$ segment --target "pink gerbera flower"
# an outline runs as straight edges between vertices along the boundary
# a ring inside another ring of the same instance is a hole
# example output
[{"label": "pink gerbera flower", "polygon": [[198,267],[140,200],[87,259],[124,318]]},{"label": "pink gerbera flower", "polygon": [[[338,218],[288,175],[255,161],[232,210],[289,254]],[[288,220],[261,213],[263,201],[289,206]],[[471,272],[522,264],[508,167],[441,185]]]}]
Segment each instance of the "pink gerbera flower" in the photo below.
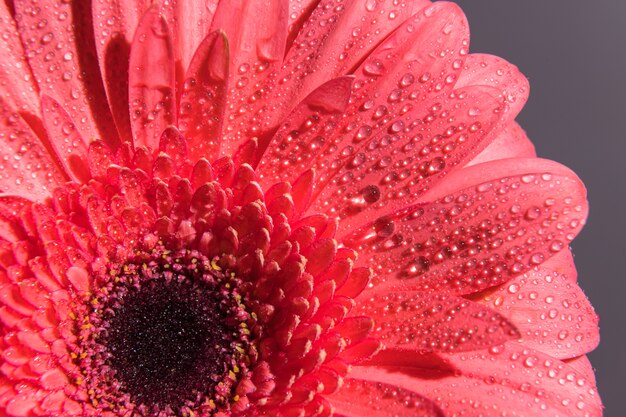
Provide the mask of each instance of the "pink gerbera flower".
[{"label": "pink gerbera flower", "polygon": [[0,144],[0,417],[65,416],[271,416],[601,416],[601,404],[586,354],[598,343],[597,317],[578,285],[568,245],[584,224],[587,208],[584,186],[567,167],[535,157],[533,146],[514,120],[528,96],[528,83],[515,67],[491,55],[468,54],[469,32],[460,8],[445,2],[376,0],[164,1],[134,0],[6,0],[0,3]]}]

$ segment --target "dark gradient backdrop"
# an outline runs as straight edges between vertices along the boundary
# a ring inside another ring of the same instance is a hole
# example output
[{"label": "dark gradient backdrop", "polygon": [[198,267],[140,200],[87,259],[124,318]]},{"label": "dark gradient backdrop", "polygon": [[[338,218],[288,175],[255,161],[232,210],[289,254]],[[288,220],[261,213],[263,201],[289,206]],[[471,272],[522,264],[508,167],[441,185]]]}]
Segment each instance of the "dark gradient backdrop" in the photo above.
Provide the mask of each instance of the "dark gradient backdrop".
[{"label": "dark gradient backdrop", "polygon": [[592,302],[601,319],[601,345],[589,356],[597,372],[599,389],[605,405],[605,417],[626,417],[626,266],[626,47],[626,1],[622,0],[474,0],[455,0],[462,6],[470,22],[471,38],[471,51],[491,53],[505,58],[516,65],[530,79],[531,91],[530,98],[518,120],[535,144],[539,156],[556,160],[572,168],[586,183],[590,204],[590,216],[587,225],[573,245],[581,285]]}]

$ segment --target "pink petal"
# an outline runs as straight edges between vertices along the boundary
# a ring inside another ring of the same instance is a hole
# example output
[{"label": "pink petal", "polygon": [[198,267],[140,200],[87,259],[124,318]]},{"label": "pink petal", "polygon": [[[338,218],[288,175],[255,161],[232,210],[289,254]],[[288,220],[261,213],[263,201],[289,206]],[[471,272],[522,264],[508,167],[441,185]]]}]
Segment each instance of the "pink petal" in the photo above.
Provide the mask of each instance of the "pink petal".
[{"label": "pink petal", "polygon": [[6,406],[6,412],[8,416],[15,417],[24,417],[33,415],[30,411],[38,405],[38,400],[34,397],[33,392],[27,391],[23,391],[9,400]]},{"label": "pink petal", "polygon": [[446,367],[439,376],[429,370],[430,378],[419,378],[423,372],[419,363],[411,364],[413,358],[400,356],[394,351],[384,351],[370,362],[372,366],[358,366],[353,368],[351,377],[372,381],[394,384],[417,392],[434,401],[446,415],[463,415],[469,417],[501,417],[504,413],[514,415],[548,415],[558,417],[599,417],[603,414],[600,399],[592,381],[586,379],[584,374],[556,359],[513,342],[496,346],[487,351],[481,351],[442,356]]},{"label": "pink petal", "polygon": [[[318,4],[298,34],[285,58],[287,65],[278,77],[279,80],[287,76],[286,82],[281,82],[281,90],[291,92],[294,96],[291,102],[297,102],[316,88],[324,81],[351,72],[374,47],[415,13],[431,2],[422,0],[398,4],[391,1],[372,2],[365,0],[357,0],[338,5],[330,1],[323,1]],[[297,72],[293,73],[295,67]]]},{"label": "pink petal", "polygon": [[157,146],[159,138],[165,127],[175,123],[176,115],[176,103],[175,86],[176,80],[174,54],[169,26],[156,7],[151,7],[141,19],[131,45],[129,71],[129,100],[133,140],[136,146],[147,146],[154,150]]},{"label": "pink petal", "polygon": [[596,385],[596,380],[593,366],[592,365],[587,356],[583,355],[573,359],[565,360],[564,362],[574,369],[580,374],[587,380]]},{"label": "pink petal", "polygon": [[77,129],[74,122],[60,105],[54,99],[44,94],[41,99],[41,112],[43,116],[43,120],[52,148],[55,152],[56,156],[62,163],[67,175],[80,183],[86,183],[90,178],[88,163],[85,158],[87,154],[87,145]]},{"label": "pink petal", "polygon": [[298,173],[305,172],[325,144],[328,133],[327,129],[337,126],[348,106],[351,95],[351,89],[354,77],[344,76],[329,81],[322,85],[310,94],[291,112],[270,142],[264,155],[258,155],[255,163],[259,163],[257,170],[262,184],[268,187],[279,181],[295,181]]},{"label": "pink petal", "polygon": [[526,135],[525,131],[521,128],[517,122],[511,121],[500,131],[495,139],[489,145],[467,164],[467,166],[473,165],[498,159],[515,158],[531,158],[536,157],[535,149],[533,144]]},{"label": "pink petal", "polygon": [[64,175],[58,167],[57,162],[44,146],[36,135],[18,113],[13,110],[0,98],[0,147],[2,151],[0,154],[5,162],[0,170],[0,192],[21,195],[32,200],[43,200],[51,195],[51,190],[65,182]]},{"label": "pink petal", "polygon": [[52,369],[41,376],[40,383],[43,388],[50,391],[58,390],[64,387],[68,384],[68,378],[62,370],[54,368],[56,369]]},{"label": "pink petal", "polygon": [[375,320],[375,327],[370,336],[378,338],[387,348],[395,348],[423,353],[430,352],[449,352],[474,350],[491,346],[519,337],[519,333],[507,319],[496,311],[460,297],[419,293],[391,293],[360,298],[358,307],[353,314],[371,317]]},{"label": "pink petal", "polygon": [[289,19],[290,37],[292,33],[293,33],[294,38],[302,24],[310,15],[319,0],[289,0]]},{"label": "pink petal", "polygon": [[0,2],[0,27],[3,28],[3,35],[0,39],[0,89],[0,98],[6,101],[8,106],[35,116],[39,114],[39,103],[36,84],[35,86],[32,75],[26,59],[22,44],[17,31],[16,24],[5,2]]},{"label": "pink petal", "polygon": [[108,141],[110,145],[117,143],[117,137],[107,105],[99,68],[96,64],[92,27],[90,23],[91,10],[87,8],[88,3],[50,2],[43,3],[33,0],[15,0],[15,17],[26,55],[41,93],[50,96],[62,106],[76,124],[76,128],[82,137],[90,139],[100,137]]},{"label": "pink petal", "polygon": [[587,214],[585,190],[579,179],[568,169],[551,161],[536,159],[509,159],[487,163],[455,171],[426,197],[434,202],[415,205],[379,219],[340,240],[360,254],[357,265],[373,265],[378,276],[372,291],[388,291],[391,287],[429,292],[467,294],[500,284],[539,265],[566,247],[581,229]]},{"label": "pink petal", "polygon": [[480,85],[491,86],[498,89],[507,106],[506,119],[512,121],[519,113],[528,99],[529,89],[529,85],[528,81],[515,66],[509,63],[503,59],[492,55],[482,54],[471,54],[466,58],[463,71],[456,84],[457,88],[474,85]]},{"label": "pink petal", "polygon": [[[187,70],[192,58],[200,44],[210,32],[211,22],[213,21],[218,1],[214,0],[189,1],[184,0],[161,1],[161,13],[166,19],[172,30],[172,42],[174,47],[176,59],[183,71]],[[194,22],[190,25],[188,22]]]},{"label": "pink petal", "polygon": [[66,397],[63,391],[56,391],[48,394],[42,402],[41,405],[42,409],[51,413],[56,413],[58,414],[61,410]]},{"label": "pink petal", "polygon": [[231,121],[239,118],[249,106],[253,108],[257,107],[259,85],[263,83],[268,74],[277,72],[285,54],[288,18],[288,0],[272,0],[264,2],[219,2],[210,30],[223,30],[228,40],[231,54],[228,83],[230,88],[228,98],[229,102],[224,117],[224,132],[226,136],[223,155],[233,154],[246,138],[239,137],[238,132],[241,125],[235,126]]},{"label": "pink petal", "polygon": [[148,8],[151,2],[147,0],[91,0],[95,42],[99,64],[103,79],[109,105],[119,134],[123,141],[130,141],[132,137],[128,101],[128,80],[130,45],[140,18]]},{"label": "pink petal", "polygon": [[281,62],[285,53],[285,45],[287,33],[287,24],[288,0],[270,0],[263,2],[219,2],[211,27],[211,31],[223,30],[229,42],[229,46],[232,52],[231,63],[231,68],[233,75],[239,72],[241,65],[251,66],[258,62]]},{"label": "pink petal", "polygon": [[[341,219],[339,234],[358,227],[374,218],[389,214],[410,204],[426,191],[435,186],[439,181],[482,149],[493,139],[493,132],[499,120],[498,110],[501,106],[488,87],[470,87],[464,90],[456,90],[448,96],[431,102],[429,108],[417,113],[410,112],[404,117],[391,122],[385,129],[375,130],[373,135],[361,144],[342,142],[337,149],[343,149],[343,153],[325,156],[326,163],[320,161],[320,177],[316,184],[318,192],[309,210],[335,216]],[[474,110],[485,115],[481,116],[474,115]],[[341,167],[334,171],[329,165]]]},{"label": "pink petal", "polygon": [[[315,168],[318,174],[317,193],[329,182],[345,176],[359,179],[355,173],[347,172],[356,168],[365,169],[371,165],[362,159],[369,155],[375,159],[391,154],[393,149],[383,149],[388,142],[395,148],[403,146],[411,139],[416,139],[419,130],[430,129],[448,131],[453,123],[437,117],[442,114],[440,107],[454,104],[475,105],[476,96],[450,98],[447,93],[451,90],[461,69],[468,35],[466,18],[456,5],[440,3],[417,14],[407,21],[371,53],[356,71],[349,107],[344,110],[336,109],[345,113],[343,118],[329,117],[318,118],[314,108],[307,113],[302,104],[287,118],[288,122],[278,132],[269,147],[271,154],[264,158],[272,164],[265,173],[268,181],[291,181],[306,169]],[[476,94],[484,95],[486,101],[479,105],[485,112],[482,118],[486,126],[497,104],[489,96],[489,88],[470,90]],[[462,121],[473,118],[470,124],[480,119],[467,115],[468,109],[464,109]],[[342,87],[336,94],[338,99],[350,97]],[[329,89],[324,102],[330,102],[333,91]],[[426,132],[428,137],[416,149],[423,147],[433,134]],[[403,151],[408,152],[417,144],[409,144]],[[291,123],[294,113],[299,117]],[[335,185],[329,193],[342,185]],[[448,35],[441,38],[442,31]],[[375,173],[382,172],[379,166]],[[436,127],[429,125],[434,122]]]},{"label": "pink petal", "polygon": [[[354,68],[377,44],[421,7],[428,3],[424,0],[395,4],[391,1],[373,2],[363,0],[341,3],[326,0],[319,3],[298,34],[286,56],[283,65],[255,90],[249,100],[239,100],[235,102],[238,112],[232,113],[235,118],[228,126],[225,152],[230,153],[246,140],[254,136],[261,136],[273,131],[296,104],[327,80],[352,72]],[[250,74],[242,77],[252,84],[259,78],[263,79],[269,70],[267,65],[263,65],[245,71]],[[256,75],[255,70],[263,74]],[[366,17],[362,16],[365,9]]]},{"label": "pink petal", "polygon": [[335,415],[349,417],[369,417],[373,416],[382,417],[443,417],[443,413],[434,403],[411,390],[404,389],[394,385],[349,378],[345,380],[340,390],[336,393],[326,397],[335,410]]},{"label": "pink petal", "polygon": [[81,267],[75,266],[71,266],[67,271],[67,276],[68,280],[72,285],[77,292],[81,293],[88,293],[91,289],[92,279],[88,271]]},{"label": "pink petal", "polygon": [[570,264],[565,268],[571,270],[575,267],[569,250],[564,250],[538,267],[532,269],[525,274],[516,277],[496,289],[484,294],[478,294],[474,299],[508,318],[520,331],[522,344],[560,359],[572,358],[590,352],[597,346],[599,341],[598,318],[591,305],[574,278],[563,275],[560,264]]},{"label": "pink petal", "polygon": [[226,90],[228,75],[229,56],[228,51],[228,42],[222,32],[213,32],[204,39],[192,59],[186,74],[182,89],[180,104],[179,125],[182,132],[188,141],[193,160],[204,158],[215,160],[219,152],[220,142],[219,142],[226,104]]}]

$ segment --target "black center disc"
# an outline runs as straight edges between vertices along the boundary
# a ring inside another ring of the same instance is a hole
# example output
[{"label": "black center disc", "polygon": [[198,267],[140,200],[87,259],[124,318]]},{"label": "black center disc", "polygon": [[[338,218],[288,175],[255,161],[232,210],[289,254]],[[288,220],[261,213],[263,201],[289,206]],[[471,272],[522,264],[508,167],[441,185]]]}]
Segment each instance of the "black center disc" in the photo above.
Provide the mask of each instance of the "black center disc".
[{"label": "black center disc", "polygon": [[149,285],[126,295],[110,319],[108,333],[102,344],[106,346],[111,356],[109,360],[118,380],[136,401],[147,405],[168,404],[174,408],[180,407],[185,400],[196,400],[188,397],[196,393],[210,392],[219,379],[214,378],[227,372],[230,349],[227,328],[224,324],[225,317],[211,298],[211,291],[196,284],[152,281]]}]

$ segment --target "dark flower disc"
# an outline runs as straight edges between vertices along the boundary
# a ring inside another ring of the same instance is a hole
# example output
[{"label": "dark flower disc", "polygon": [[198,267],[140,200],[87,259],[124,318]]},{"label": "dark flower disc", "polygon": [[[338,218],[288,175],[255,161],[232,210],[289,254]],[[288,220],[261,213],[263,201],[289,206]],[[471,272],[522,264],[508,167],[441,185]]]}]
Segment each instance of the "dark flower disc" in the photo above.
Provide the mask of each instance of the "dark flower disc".
[{"label": "dark flower disc", "polygon": [[90,301],[90,311],[80,311],[82,344],[76,357],[85,379],[90,386],[91,401],[114,411],[133,410],[141,416],[157,416],[161,413],[183,415],[193,412],[202,415],[210,415],[214,411],[226,408],[234,395],[233,388],[254,360],[254,352],[250,329],[254,324],[253,315],[246,309],[242,283],[231,273],[224,273],[219,266],[196,253],[186,251],[176,254],[160,249],[148,255],[141,255],[118,268],[111,269],[105,277],[100,278],[106,282]]}]

